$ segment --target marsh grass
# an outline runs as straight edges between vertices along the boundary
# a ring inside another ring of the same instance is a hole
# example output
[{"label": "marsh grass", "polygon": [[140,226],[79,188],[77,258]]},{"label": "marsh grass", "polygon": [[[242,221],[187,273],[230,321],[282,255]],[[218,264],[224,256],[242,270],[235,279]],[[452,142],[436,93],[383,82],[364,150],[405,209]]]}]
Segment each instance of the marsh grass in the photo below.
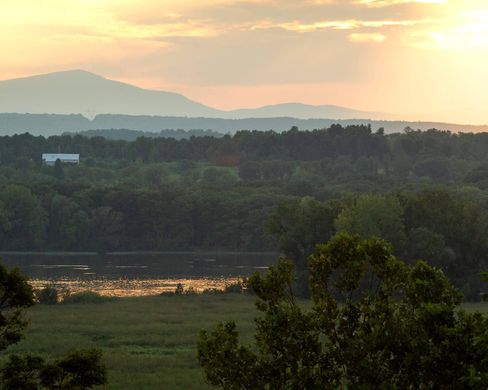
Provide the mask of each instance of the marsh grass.
[{"label": "marsh grass", "polygon": [[250,341],[256,312],[254,308],[255,297],[233,294],[220,295],[194,295],[129,298],[122,298],[100,303],[45,305],[38,305],[29,310],[28,315],[31,322],[24,340],[14,347],[10,348],[8,352],[31,352],[54,358],[76,348],[98,347],[102,349],[108,370],[109,382],[105,389],[207,389],[196,358],[196,341],[201,328],[212,330],[218,321],[229,319],[235,320],[245,339]]},{"label": "marsh grass", "polygon": [[[179,390],[208,389],[196,359],[196,340],[201,329],[213,330],[217,322],[230,319],[236,321],[244,343],[251,342],[254,331],[253,320],[257,314],[254,305],[255,297],[246,295],[232,294],[174,295],[132,298],[119,298],[99,303],[44,305],[38,305],[29,310],[28,314],[31,324],[23,341],[16,346],[9,349],[9,352],[31,352],[54,358],[76,348],[98,347],[102,349],[108,369],[109,381],[105,389],[131,390],[172,389]],[[466,304],[464,309],[488,312],[488,303]],[[300,302],[304,307],[309,308],[309,303]]]}]

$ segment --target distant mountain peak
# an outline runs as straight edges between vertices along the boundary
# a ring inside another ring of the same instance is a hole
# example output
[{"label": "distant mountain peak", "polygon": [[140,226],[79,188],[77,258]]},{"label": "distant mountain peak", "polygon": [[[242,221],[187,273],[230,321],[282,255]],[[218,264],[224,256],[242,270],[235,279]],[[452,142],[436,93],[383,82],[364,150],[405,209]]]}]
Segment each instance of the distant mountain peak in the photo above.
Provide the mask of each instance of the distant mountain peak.
[{"label": "distant mountain peak", "polygon": [[85,70],[79,69],[71,69],[73,70],[69,70],[46,74],[45,76],[62,77],[82,77],[87,78],[107,80],[106,78],[100,75]]},{"label": "distant mountain peak", "polygon": [[383,116],[376,114],[333,105],[308,105],[300,102],[282,103],[251,109],[244,109],[225,111],[212,108],[191,100],[177,93],[144,89],[123,82],[115,81],[82,69],[73,69],[62,71],[15,79],[0,81],[0,112],[43,114],[81,114],[91,119],[98,114],[113,114],[217,118],[232,119],[255,118],[276,118],[283,117],[303,119],[315,118],[332,119],[370,118]]},{"label": "distant mountain peak", "polygon": [[72,70],[68,70],[48,73],[30,76],[20,77],[12,79],[6,80],[0,80],[0,86],[2,82],[3,83],[11,83],[23,81],[38,80],[46,79],[44,80],[65,79],[75,79],[86,78],[102,80],[108,80],[103,77],[94,73],[85,70],[79,69],[74,69]]}]

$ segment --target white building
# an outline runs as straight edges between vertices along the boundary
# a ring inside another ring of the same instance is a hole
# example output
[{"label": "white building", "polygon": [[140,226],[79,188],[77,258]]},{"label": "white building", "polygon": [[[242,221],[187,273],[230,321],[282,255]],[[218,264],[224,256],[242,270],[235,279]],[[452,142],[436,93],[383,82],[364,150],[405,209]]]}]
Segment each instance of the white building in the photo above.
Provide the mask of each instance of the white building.
[{"label": "white building", "polygon": [[50,153],[46,153],[42,154],[42,160],[45,164],[50,165],[54,165],[55,163],[58,159],[63,163],[75,164],[79,164],[79,154],[70,154]]}]

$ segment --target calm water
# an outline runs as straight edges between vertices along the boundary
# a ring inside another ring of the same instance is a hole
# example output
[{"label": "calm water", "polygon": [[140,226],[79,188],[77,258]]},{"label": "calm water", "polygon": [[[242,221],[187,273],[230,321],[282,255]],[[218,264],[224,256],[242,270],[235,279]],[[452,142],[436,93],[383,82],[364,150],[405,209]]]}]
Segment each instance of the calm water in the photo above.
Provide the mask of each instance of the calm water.
[{"label": "calm water", "polygon": [[209,253],[169,253],[147,254],[125,254],[86,255],[72,254],[0,254],[3,264],[9,267],[18,267],[29,277],[39,279],[79,278],[88,279],[96,277],[109,278],[154,278],[229,277],[248,276],[257,270],[265,269],[276,262],[278,258],[277,254],[264,253],[260,254],[252,253],[213,254]]},{"label": "calm water", "polygon": [[88,290],[96,291],[104,295],[119,296],[151,295],[167,291],[174,291],[176,284],[181,283],[187,288],[192,288],[199,291],[209,288],[221,289],[241,277],[249,276],[257,271],[263,272],[278,261],[278,254],[264,253],[151,253],[76,254],[49,253],[43,254],[7,254],[0,254],[3,264],[9,267],[17,267],[31,279],[33,285],[38,288],[53,283],[59,287],[68,289],[73,292]]}]

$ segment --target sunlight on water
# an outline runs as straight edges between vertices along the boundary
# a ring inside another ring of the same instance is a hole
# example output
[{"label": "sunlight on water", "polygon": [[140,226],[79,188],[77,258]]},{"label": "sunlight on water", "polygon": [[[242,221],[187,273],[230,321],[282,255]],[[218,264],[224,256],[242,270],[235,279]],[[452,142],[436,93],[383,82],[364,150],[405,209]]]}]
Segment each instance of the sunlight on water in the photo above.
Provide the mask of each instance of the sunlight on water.
[{"label": "sunlight on water", "polygon": [[90,254],[81,254],[67,255],[63,253],[37,254],[10,253],[2,258],[2,263],[9,268],[18,267],[30,280],[35,289],[51,286],[73,293],[88,291],[94,291],[104,296],[117,297],[146,296],[175,291],[177,285],[181,283],[186,291],[191,289],[197,292],[208,290],[224,290],[226,286],[236,283],[240,278],[248,277],[256,271],[262,273],[277,261],[278,253],[220,253],[216,254],[185,252],[175,252],[173,253],[148,253]]},{"label": "sunlight on water", "polygon": [[34,289],[41,289],[47,286],[53,286],[61,290],[68,291],[71,293],[76,293],[86,291],[93,291],[103,296],[114,297],[128,297],[157,295],[166,292],[174,292],[178,284],[181,283],[185,290],[192,289],[199,293],[209,289],[224,290],[226,286],[236,283],[241,279],[237,278],[193,278],[149,279],[128,279],[124,278],[114,279],[100,279],[61,279],[57,280],[37,279],[31,279],[30,282]]}]

